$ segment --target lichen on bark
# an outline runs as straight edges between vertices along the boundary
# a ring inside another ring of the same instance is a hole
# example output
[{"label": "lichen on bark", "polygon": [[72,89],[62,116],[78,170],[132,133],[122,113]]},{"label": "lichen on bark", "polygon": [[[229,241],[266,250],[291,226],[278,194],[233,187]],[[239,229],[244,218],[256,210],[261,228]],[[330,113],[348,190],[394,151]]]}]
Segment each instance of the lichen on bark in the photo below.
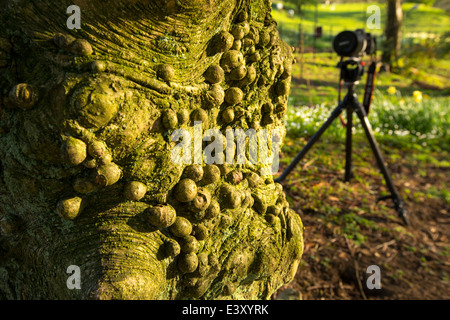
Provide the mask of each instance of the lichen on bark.
[{"label": "lichen on bark", "polygon": [[[272,176],[260,176],[260,164],[175,164],[171,159],[171,151],[176,143],[171,140],[171,133],[180,127],[194,133],[194,121],[202,120],[203,130],[217,129],[224,133],[227,128],[277,129],[284,135],[283,119],[286,111],[292,59],[291,49],[280,39],[270,12],[271,1],[242,0],[100,1],[71,1],[82,10],[82,29],[67,30],[66,4],[59,1],[4,0],[0,17],[0,108],[0,299],[267,299],[278,287],[293,279],[303,250],[302,224],[298,215],[290,209],[281,185],[274,183]],[[67,266],[76,265],[81,269],[81,290],[70,290],[67,286]]]}]

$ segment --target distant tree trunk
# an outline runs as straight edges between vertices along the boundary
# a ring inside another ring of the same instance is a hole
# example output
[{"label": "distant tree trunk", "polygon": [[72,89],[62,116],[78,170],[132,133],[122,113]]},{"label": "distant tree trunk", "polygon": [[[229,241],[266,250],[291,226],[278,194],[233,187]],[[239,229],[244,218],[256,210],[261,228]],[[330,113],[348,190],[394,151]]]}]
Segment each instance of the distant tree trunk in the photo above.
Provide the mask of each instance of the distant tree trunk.
[{"label": "distant tree trunk", "polygon": [[281,184],[274,183],[271,172],[263,171],[259,152],[259,163],[223,164],[182,164],[172,161],[176,143],[171,137],[177,128],[197,140],[194,125],[197,120],[203,122],[203,129],[219,129],[223,135],[227,129],[278,129],[282,140],[293,56],[291,50],[280,38],[270,12],[270,0],[110,0],[71,0],[81,12],[80,30],[68,28],[67,2],[56,0],[0,0],[0,299],[268,299],[277,288],[294,278],[303,248],[301,218],[290,208]]},{"label": "distant tree trunk", "polygon": [[401,40],[402,34],[401,29],[403,17],[402,4],[402,0],[387,0],[387,21],[385,31],[386,40],[384,46],[384,50],[382,55],[382,59],[384,70],[390,71],[392,66],[400,51],[401,45]]}]

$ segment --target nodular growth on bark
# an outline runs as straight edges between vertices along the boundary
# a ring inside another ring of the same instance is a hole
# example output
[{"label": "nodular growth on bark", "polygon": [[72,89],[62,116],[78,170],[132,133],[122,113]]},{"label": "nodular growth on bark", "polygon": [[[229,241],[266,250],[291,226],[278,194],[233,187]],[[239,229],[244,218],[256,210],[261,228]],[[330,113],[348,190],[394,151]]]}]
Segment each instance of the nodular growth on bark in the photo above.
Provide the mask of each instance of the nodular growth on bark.
[{"label": "nodular growth on bark", "polygon": [[[283,119],[285,115],[290,82],[292,55],[290,48],[280,39],[270,12],[271,1],[242,0],[98,1],[14,0],[3,0],[0,16],[0,215],[0,299],[267,299],[279,287],[293,279],[303,250],[302,224],[298,215],[290,209],[281,185],[274,182],[271,175],[262,176],[260,164],[174,164],[169,155],[175,144],[170,138],[172,131],[181,128],[193,133],[195,121],[202,121],[203,129],[276,129],[284,135]],[[78,5],[81,12],[81,29],[67,29],[68,5]],[[79,270],[80,288],[68,285],[68,270]]]}]

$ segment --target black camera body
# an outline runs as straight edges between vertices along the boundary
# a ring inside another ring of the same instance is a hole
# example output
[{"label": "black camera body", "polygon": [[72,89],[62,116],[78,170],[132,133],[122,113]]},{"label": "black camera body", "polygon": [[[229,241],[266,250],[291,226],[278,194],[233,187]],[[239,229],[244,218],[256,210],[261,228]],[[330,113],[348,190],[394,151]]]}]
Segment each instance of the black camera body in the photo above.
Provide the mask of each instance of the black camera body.
[{"label": "black camera body", "polygon": [[366,55],[364,54],[371,55],[376,52],[376,38],[369,33],[367,33],[362,29],[358,29],[354,31],[344,31],[338,34],[334,39],[333,44],[333,48],[338,55],[344,57],[360,57]]}]

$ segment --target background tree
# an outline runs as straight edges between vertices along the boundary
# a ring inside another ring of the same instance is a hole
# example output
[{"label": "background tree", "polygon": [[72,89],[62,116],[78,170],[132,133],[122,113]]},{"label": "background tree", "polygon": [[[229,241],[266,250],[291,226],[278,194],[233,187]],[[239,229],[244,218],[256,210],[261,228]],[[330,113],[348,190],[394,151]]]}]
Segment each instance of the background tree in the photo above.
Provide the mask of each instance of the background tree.
[{"label": "background tree", "polygon": [[387,0],[387,17],[385,31],[385,43],[384,43],[382,56],[383,68],[384,70],[389,71],[395,62],[400,52],[401,47],[403,14],[402,7],[402,0]]}]

